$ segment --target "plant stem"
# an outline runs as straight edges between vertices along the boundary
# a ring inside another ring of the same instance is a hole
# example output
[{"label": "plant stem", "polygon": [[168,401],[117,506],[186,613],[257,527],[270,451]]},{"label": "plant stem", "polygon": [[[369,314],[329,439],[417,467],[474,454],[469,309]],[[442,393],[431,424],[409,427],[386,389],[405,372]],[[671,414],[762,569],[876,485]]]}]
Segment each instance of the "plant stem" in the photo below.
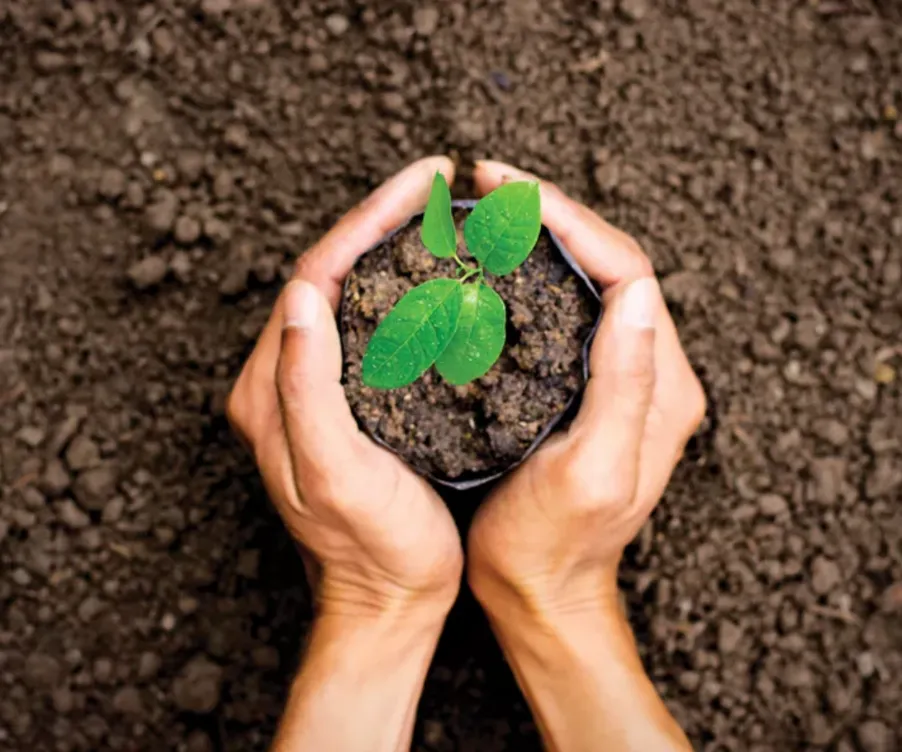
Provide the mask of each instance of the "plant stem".
[{"label": "plant stem", "polygon": [[471,268],[468,267],[468,271],[461,277],[459,279],[460,282],[463,283],[468,279],[473,276],[481,273],[481,269]]},{"label": "plant stem", "polygon": [[485,273],[483,268],[481,265],[475,268],[471,267],[467,267],[467,272],[459,278],[459,282],[463,283],[470,278],[477,275],[477,282],[484,282]]},{"label": "plant stem", "polygon": [[454,259],[460,268],[466,271],[468,271],[473,268],[469,266],[464,262],[460,259],[456,252],[452,255]]}]

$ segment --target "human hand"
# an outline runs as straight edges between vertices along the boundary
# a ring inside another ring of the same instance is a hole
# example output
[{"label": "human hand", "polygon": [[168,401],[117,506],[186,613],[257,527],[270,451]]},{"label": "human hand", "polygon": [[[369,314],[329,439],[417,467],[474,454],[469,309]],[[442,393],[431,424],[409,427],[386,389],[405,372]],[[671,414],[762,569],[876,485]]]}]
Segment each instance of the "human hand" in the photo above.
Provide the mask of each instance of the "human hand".
[{"label": "human hand", "polygon": [[[478,512],[468,536],[468,574],[472,588],[489,613],[507,611],[510,605],[547,616],[617,606],[617,568],[626,545],[634,538],[655,507],[688,440],[705,415],[704,393],[684,354],[649,261],[634,240],[564,194],[553,184],[541,182],[543,224],[553,231],[585,271],[604,289],[605,314],[590,353],[590,374],[579,415],[567,431],[552,438],[494,492]],[[497,162],[480,162],[474,175],[479,194],[491,191],[507,179],[536,179],[516,169]]]},{"label": "human hand", "polygon": [[317,614],[382,615],[385,611],[445,616],[458,592],[463,561],[459,536],[447,508],[431,487],[392,453],[380,447],[359,431],[345,398],[341,382],[342,352],[335,318],[345,278],[359,256],[425,206],[435,171],[439,170],[452,182],[455,166],[443,156],[419,160],[390,179],[353,210],[299,260],[294,279],[286,286],[230,397],[227,412],[233,428],[253,451],[267,490],[290,533],[302,547],[309,579],[317,594]]}]

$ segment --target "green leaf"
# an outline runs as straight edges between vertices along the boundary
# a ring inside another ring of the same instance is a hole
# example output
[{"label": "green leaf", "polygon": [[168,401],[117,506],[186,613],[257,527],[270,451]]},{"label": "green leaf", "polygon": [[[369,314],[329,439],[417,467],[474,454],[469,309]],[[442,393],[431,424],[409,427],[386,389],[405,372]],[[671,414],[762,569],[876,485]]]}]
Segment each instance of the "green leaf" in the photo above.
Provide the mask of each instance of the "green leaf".
[{"label": "green leaf", "polygon": [[490,272],[497,275],[505,275],[517,268],[529,255],[536,243],[541,227],[540,197],[538,184],[534,182],[511,182],[501,186],[479,201],[467,219],[464,229],[464,235],[469,252]]},{"label": "green leaf", "polygon": [[426,371],[442,353],[455,333],[460,315],[463,287],[458,281],[450,279],[434,279],[409,290],[397,303],[378,326],[369,343],[362,362],[362,378],[365,385],[380,389],[392,389],[412,383]]},{"label": "green leaf", "polygon": [[441,172],[436,172],[423,220],[421,232],[422,242],[433,255],[440,258],[447,258],[452,256],[456,253],[457,239],[456,231],[451,208],[451,195],[447,182]]},{"label": "green leaf", "polygon": [[481,283],[464,285],[460,316],[456,332],[444,351],[439,356],[435,365],[441,376],[451,384],[460,386],[486,374],[498,359],[504,346],[506,337],[506,314],[504,301],[493,289]]}]

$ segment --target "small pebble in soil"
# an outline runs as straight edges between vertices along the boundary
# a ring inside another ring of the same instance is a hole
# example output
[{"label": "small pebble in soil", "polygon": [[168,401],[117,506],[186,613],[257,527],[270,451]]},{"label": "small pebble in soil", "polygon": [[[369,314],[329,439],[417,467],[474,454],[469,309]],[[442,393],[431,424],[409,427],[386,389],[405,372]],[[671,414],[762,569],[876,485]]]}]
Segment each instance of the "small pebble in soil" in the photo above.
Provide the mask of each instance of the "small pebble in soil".
[{"label": "small pebble in soil", "polygon": [[819,595],[824,595],[829,594],[832,590],[838,586],[841,581],[841,573],[837,564],[833,561],[823,556],[818,556],[814,560],[811,566],[811,582],[814,592]]},{"label": "small pebble in soil", "polygon": [[162,665],[162,659],[155,653],[146,651],[139,657],[138,672],[139,677],[143,680],[149,680],[156,677]]},{"label": "small pebble in soil", "polygon": [[325,23],[326,27],[333,36],[342,36],[348,29],[350,25],[349,20],[345,16],[336,13],[331,15],[326,18]]},{"label": "small pebble in soil", "polygon": [[176,220],[180,202],[175,194],[168,190],[158,190],[151,203],[145,210],[145,223],[154,239],[161,239],[170,233]]},{"label": "small pebble in soil", "polygon": [[209,736],[204,732],[200,730],[196,730],[191,733],[186,741],[186,752],[213,752],[214,746]]},{"label": "small pebble in soil", "polygon": [[59,503],[57,507],[57,514],[61,522],[70,529],[75,530],[79,530],[87,527],[90,523],[90,518],[72,500],[66,499]]},{"label": "small pebble in soil", "polygon": [[74,709],[75,703],[75,697],[72,691],[67,687],[61,687],[53,691],[51,701],[56,712],[65,715],[69,713]]},{"label": "small pebble in soil", "polygon": [[114,168],[110,168],[103,171],[100,180],[98,191],[101,196],[108,200],[116,200],[124,193],[126,186],[126,177],[121,170]]},{"label": "small pebble in soil", "polygon": [[72,5],[73,13],[76,19],[83,27],[88,28],[92,27],[96,20],[96,11],[93,3],[88,0],[80,0]]},{"label": "small pebble in soil", "polygon": [[239,263],[227,272],[220,285],[219,290],[223,297],[236,297],[244,293],[247,288],[248,279],[250,270],[243,264]]},{"label": "small pebble in soil", "polygon": [[221,16],[231,9],[233,0],[202,0],[201,5],[201,9],[203,13],[209,16],[216,17]]},{"label": "small pebble in soil", "polygon": [[642,19],[648,11],[648,0],[620,0],[619,7],[624,16],[633,21],[638,21]]},{"label": "small pebble in soil", "polygon": [[55,73],[62,70],[68,66],[69,60],[65,55],[57,52],[46,50],[39,50],[35,55],[34,60],[34,64],[37,71],[48,74]]},{"label": "small pebble in soil", "polygon": [[203,235],[214,244],[224,244],[232,237],[231,229],[228,223],[216,217],[211,217],[204,220]]},{"label": "small pebble in soil", "polygon": [[165,279],[168,269],[168,265],[165,259],[160,256],[150,256],[131,266],[128,271],[128,277],[133,286],[138,290],[143,291],[158,285]]},{"label": "small pebble in soil", "polygon": [[856,730],[856,738],[863,752],[896,752],[896,735],[884,722],[877,720],[867,720],[859,725]]},{"label": "small pebble in soil", "polygon": [[222,668],[204,656],[196,656],[183,667],[172,686],[172,698],[178,708],[183,711],[200,714],[211,713],[219,703],[222,689],[223,675]]},{"label": "small pebble in soil", "polygon": [[32,688],[50,690],[60,683],[62,675],[62,669],[58,660],[50,655],[39,653],[32,653],[25,661],[24,679]]},{"label": "small pebble in soil", "polygon": [[45,430],[37,426],[26,426],[17,433],[17,438],[26,445],[32,448],[36,448],[44,441],[45,435]]},{"label": "small pebble in soil", "polygon": [[119,714],[136,717],[140,717],[144,712],[144,705],[140,690],[134,687],[126,686],[117,690],[112,699],[112,707]]},{"label": "small pebble in soil", "polygon": [[199,221],[193,217],[183,215],[176,220],[174,230],[174,238],[179,244],[187,246],[196,243],[200,237],[201,233],[201,225]]},{"label": "small pebble in soil", "polygon": [[82,435],[78,435],[73,438],[66,451],[65,456],[66,462],[71,470],[76,471],[84,470],[95,466],[100,463],[101,456],[99,447],[88,436]]},{"label": "small pebble in soil", "polygon": [[247,128],[243,124],[237,123],[233,123],[226,128],[223,138],[226,145],[237,151],[243,151],[248,148],[249,140],[249,134]]},{"label": "small pebble in soil", "polygon": [[189,281],[193,265],[189,253],[182,251],[176,251],[173,255],[169,263],[169,269],[175,278],[180,282],[185,283]]},{"label": "small pebble in soil", "polygon": [[415,28],[418,34],[425,36],[429,36],[433,34],[439,25],[440,13],[439,9],[434,6],[425,5],[415,9],[413,19]]},{"label": "small pebble in soil", "polygon": [[788,505],[786,501],[782,496],[775,494],[766,494],[758,499],[760,511],[766,516],[771,517],[776,517],[782,514],[788,510]]},{"label": "small pebble in soil", "polygon": [[190,184],[198,183],[203,174],[205,163],[205,158],[202,152],[194,150],[184,150],[177,155],[176,162],[176,166],[179,176],[186,182]]},{"label": "small pebble in soil", "polygon": [[73,492],[76,499],[83,508],[89,511],[102,511],[115,492],[117,483],[117,472],[114,464],[109,462],[97,467],[86,470],[79,475],[73,485]]}]

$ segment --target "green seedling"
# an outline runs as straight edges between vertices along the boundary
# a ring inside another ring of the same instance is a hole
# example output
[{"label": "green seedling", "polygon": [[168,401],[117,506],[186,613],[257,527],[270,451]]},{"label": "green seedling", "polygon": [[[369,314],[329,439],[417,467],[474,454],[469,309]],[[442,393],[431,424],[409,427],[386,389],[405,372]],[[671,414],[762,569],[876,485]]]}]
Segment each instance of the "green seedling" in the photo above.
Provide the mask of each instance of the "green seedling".
[{"label": "green seedling", "polygon": [[506,340],[506,313],[504,301],[488,284],[485,273],[502,276],[510,273],[523,263],[534,248],[541,228],[540,197],[537,182],[508,182],[487,195],[476,204],[464,224],[464,240],[475,265],[464,262],[457,253],[457,234],[452,214],[450,190],[442,174],[436,173],[422,223],[421,238],[426,249],[440,259],[454,259],[457,265],[456,277],[430,280],[408,291],[379,324],[368,345],[362,364],[362,378],[365,385],[380,389],[393,389],[412,383],[434,365],[444,380],[453,385],[463,385],[487,373],[500,356]]}]

